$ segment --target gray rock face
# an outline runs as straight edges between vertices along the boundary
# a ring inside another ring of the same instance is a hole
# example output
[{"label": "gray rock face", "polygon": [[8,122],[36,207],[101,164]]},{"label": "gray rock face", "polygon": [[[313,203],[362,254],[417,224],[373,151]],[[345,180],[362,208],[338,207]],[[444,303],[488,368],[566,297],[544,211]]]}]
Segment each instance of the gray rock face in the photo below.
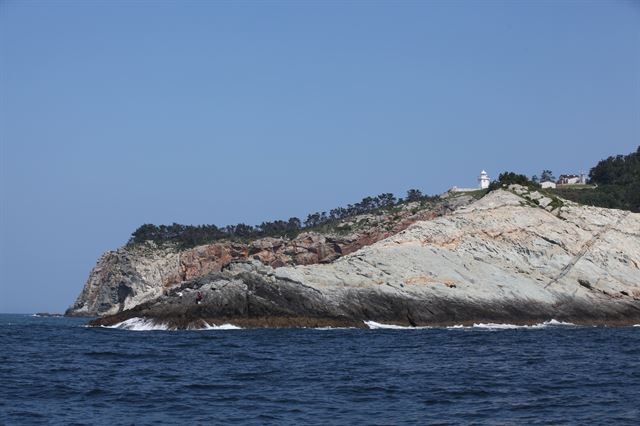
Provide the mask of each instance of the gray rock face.
[{"label": "gray rock face", "polygon": [[[543,200],[535,206],[514,192],[498,190],[473,203],[444,216],[418,222],[401,232],[327,264],[269,268],[258,262],[229,265],[224,271],[183,284],[182,299],[173,293],[114,316],[99,319],[95,324],[111,324],[136,316],[152,318],[175,327],[195,326],[200,320],[213,324],[228,322],[242,326],[348,325],[357,326],[364,320],[410,325],[453,324],[473,322],[499,322],[528,323],[554,319],[579,323],[627,324],[640,322],[640,215],[623,211],[581,206],[565,201],[563,206],[550,209],[551,203]],[[195,304],[195,291],[204,294],[204,303]]]},{"label": "gray rock face", "polygon": [[66,315],[90,316],[98,314],[112,314],[135,306],[158,297],[163,293],[164,284],[174,282],[179,279],[180,266],[178,253],[172,250],[158,248],[153,245],[137,251],[125,250],[111,251],[106,253],[99,258],[96,266],[92,271],[81,293],[72,307],[67,310]]},{"label": "gray rock face", "polygon": [[126,247],[104,254],[91,272],[85,286],[73,306],[67,310],[66,315],[95,316],[113,314],[153,299],[183,282],[220,271],[228,263],[239,260],[255,259],[274,268],[289,265],[306,265],[331,262],[338,258],[403,230],[417,221],[445,214],[470,203],[473,199],[467,195],[421,205],[417,202],[404,204],[393,209],[351,217],[337,224],[334,231],[323,233],[305,232],[292,239],[266,237],[247,243],[223,241],[183,250],[159,247],[150,242],[141,246]]}]

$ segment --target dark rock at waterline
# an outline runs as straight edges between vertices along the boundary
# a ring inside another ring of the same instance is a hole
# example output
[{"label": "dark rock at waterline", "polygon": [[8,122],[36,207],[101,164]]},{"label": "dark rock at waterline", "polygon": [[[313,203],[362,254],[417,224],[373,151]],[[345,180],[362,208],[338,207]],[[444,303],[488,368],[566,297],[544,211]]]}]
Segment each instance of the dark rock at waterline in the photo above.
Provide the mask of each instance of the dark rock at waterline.
[{"label": "dark rock at waterline", "polygon": [[[186,283],[178,290],[132,309],[91,321],[90,325],[111,326],[134,317],[150,319],[174,329],[201,328],[207,325],[233,324],[242,327],[364,327],[364,320],[409,326],[446,325],[481,323],[535,324],[553,319],[580,324],[599,324],[622,325],[640,322],[640,310],[637,303],[628,302],[611,304],[604,296],[595,305],[576,300],[567,299],[555,304],[546,304],[534,301],[518,300],[506,300],[488,303],[466,300],[438,298],[411,298],[383,287],[379,289],[348,289],[328,293],[307,287],[303,284],[285,280],[269,280],[257,273],[246,272],[235,276],[223,273],[214,274]],[[196,302],[198,291],[204,296],[201,303]]]}]

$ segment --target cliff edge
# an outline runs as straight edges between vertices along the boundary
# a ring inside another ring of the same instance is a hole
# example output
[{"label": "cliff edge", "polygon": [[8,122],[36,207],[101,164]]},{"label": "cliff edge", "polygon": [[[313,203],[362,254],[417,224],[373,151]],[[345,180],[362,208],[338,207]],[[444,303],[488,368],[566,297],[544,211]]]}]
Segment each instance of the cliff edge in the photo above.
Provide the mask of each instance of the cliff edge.
[{"label": "cliff edge", "polygon": [[[310,326],[337,325],[360,326],[367,320],[405,325],[437,325],[488,322],[531,323],[553,319],[577,323],[622,325],[640,322],[640,214],[617,210],[583,206],[557,199],[513,185],[506,189],[496,190],[477,201],[460,206],[444,214],[425,217],[402,230],[323,264],[269,266],[258,260],[228,263],[220,269],[177,284],[168,291],[135,306],[93,321],[92,325],[112,325],[139,316],[175,329],[227,323],[243,326]],[[195,303],[198,292],[202,298],[201,304]],[[172,263],[171,254],[166,254],[167,263]]]},{"label": "cliff edge", "polygon": [[475,199],[465,195],[432,201],[404,203],[389,209],[382,209],[373,213],[357,215],[335,223],[328,229],[310,229],[293,238],[280,238],[266,237],[244,242],[226,240],[185,249],[170,245],[158,245],[151,241],[142,244],[128,245],[117,250],[107,252],[99,258],[78,298],[65,314],[69,316],[96,316],[114,314],[152,300],[181,286],[184,282],[218,272],[231,262],[254,260],[275,269],[285,266],[325,264],[400,232],[414,223],[444,215],[470,203]]}]

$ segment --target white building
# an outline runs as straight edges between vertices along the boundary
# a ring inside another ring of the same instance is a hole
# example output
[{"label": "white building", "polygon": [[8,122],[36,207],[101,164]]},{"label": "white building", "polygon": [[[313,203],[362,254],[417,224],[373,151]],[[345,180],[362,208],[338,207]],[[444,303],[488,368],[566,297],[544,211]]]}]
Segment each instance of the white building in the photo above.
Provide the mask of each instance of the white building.
[{"label": "white building", "polygon": [[541,182],[541,184],[540,184],[543,189],[550,188],[556,188],[556,183],[551,181],[543,181],[545,182]]},{"label": "white building", "polygon": [[490,179],[486,171],[482,170],[478,179],[480,189],[486,189],[488,188],[490,183]]},{"label": "white building", "polygon": [[486,171],[482,170],[477,180],[478,180],[479,186],[475,188],[459,188],[455,186],[450,189],[449,192],[471,192],[476,191],[480,189],[487,189],[490,183],[490,179]]},{"label": "white building", "polygon": [[583,185],[587,183],[587,179],[586,175],[584,171],[581,171],[580,174],[580,184],[584,184]]},{"label": "white building", "polygon": [[585,177],[581,176],[572,174],[561,174],[557,182],[558,184],[563,185],[573,185],[582,183]]}]

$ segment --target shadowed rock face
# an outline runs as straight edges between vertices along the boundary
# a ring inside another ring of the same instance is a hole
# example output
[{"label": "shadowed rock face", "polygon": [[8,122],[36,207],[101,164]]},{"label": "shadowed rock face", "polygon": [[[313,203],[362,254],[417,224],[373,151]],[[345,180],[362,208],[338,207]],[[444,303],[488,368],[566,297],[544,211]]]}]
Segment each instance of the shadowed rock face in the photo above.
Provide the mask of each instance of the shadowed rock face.
[{"label": "shadowed rock face", "polygon": [[[640,214],[568,204],[551,212],[523,201],[523,194],[516,188],[520,195],[503,190],[495,191],[478,201],[446,215],[418,222],[403,231],[329,263],[272,268],[257,261],[230,264],[221,271],[181,283],[167,294],[133,308],[93,321],[93,325],[112,325],[132,317],[144,317],[178,328],[227,323],[244,326],[362,326],[365,320],[406,325],[444,325],[480,322],[536,323],[552,319],[577,323],[618,325],[640,323]],[[205,298],[201,304],[196,304],[195,295],[199,290]],[[544,199],[539,205],[549,205]]]},{"label": "shadowed rock face", "polygon": [[[319,291],[302,283],[290,282],[254,271],[234,275],[218,273],[187,283],[180,290],[129,310],[92,321],[91,325],[111,326],[134,317],[150,319],[176,329],[199,328],[208,325],[220,325],[229,323],[243,327],[363,327],[366,320],[410,326],[470,324],[482,322],[528,324],[538,323],[552,319],[576,323],[620,325],[640,322],[639,304],[630,300],[612,301],[604,295],[598,295],[591,300],[560,298],[554,303],[546,303],[536,300],[511,299],[497,300],[473,300],[457,297],[440,297],[435,295],[411,296],[387,286],[376,288],[347,288]],[[203,296],[203,301],[197,305],[196,296],[198,290]]]},{"label": "shadowed rock face", "polygon": [[427,208],[420,208],[418,203],[408,204],[391,212],[383,212],[377,215],[370,214],[353,217],[338,224],[337,228],[350,229],[349,232],[322,234],[315,232],[306,232],[291,240],[280,238],[262,238],[246,244],[224,241],[181,251],[165,247],[158,247],[151,243],[136,247],[127,247],[105,253],[92,271],[81,293],[72,307],[67,310],[66,315],[94,316],[116,313],[154,299],[183,282],[222,270],[224,266],[233,261],[254,259],[274,268],[285,266],[329,263],[343,256],[403,230],[415,222],[445,214],[471,202],[471,197],[464,196],[429,204]]}]

